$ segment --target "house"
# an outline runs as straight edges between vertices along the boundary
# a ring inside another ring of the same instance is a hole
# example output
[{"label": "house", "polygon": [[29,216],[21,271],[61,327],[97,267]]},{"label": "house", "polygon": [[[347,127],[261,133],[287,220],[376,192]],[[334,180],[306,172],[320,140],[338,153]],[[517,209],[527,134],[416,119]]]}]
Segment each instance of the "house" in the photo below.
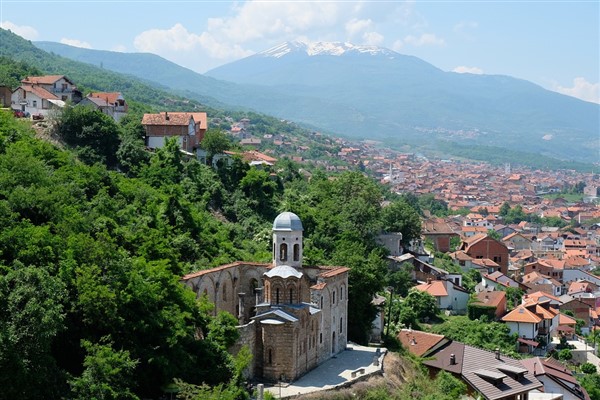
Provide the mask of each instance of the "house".
[{"label": "house", "polygon": [[472,258],[488,258],[500,265],[500,272],[506,275],[508,272],[508,267],[509,255],[508,248],[501,242],[492,238],[486,234],[476,234],[478,235],[463,239],[463,240],[459,249],[463,251]]},{"label": "house", "polygon": [[560,282],[546,275],[541,274],[540,272],[534,271],[522,277],[522,282],[527,288],[527,292],[530,293],[539,292],[539,291],[547,293],[554,296],[560,296],[562,293],[562,286]]},{"label": "house", "polygon": [[21,85],[13,92],[11,98],[12,108],[15,110],[20,110],[29,115],[40,115],[47,117],[51,115],[53,111],[56,111],[62,109],[66,103],[58,97],[41,86],[31,85]]},{"label": "house", "polygon": [[81,101],[78,105],[83,105],[90,106],[113,118],[118,123],[126,114],[128,110],[128,105],[120,92],[92,92]]},{"label": "house", "polygon": [[54,95],[59,100],[63,102],[71,102],[75,104],[82,100],[82,95],[81,93],[69,78],[63,75],[49,75],[45,76],[31,76],[21,80],[22,86],[29,86],[43,89]]},{"label": "house", "polygon": [[413,287],[417,290],[427,292],[436,298],[438,308],[442,310],[451,310],[457,313],[465,313],[467,309],[467,304],[469,299],[469,295],[468,291],[461,287],[456,285],[452,282],[447,280],[435,280]]},{"label": "house", "polygon": [[422,362],[434,373],[443,370],[452,374],[467,384],[468,388],[468,394],[475,398],[480,394],[480,398],[488,400],[514,400],[527,399],[530,392],[541,388],[542,384],[517,360],[501,354],[498,350],[494,352],[478,348],[455,341],[451,341],[440,347],[427,353],[427,359]]},{"label": "house", "polygon": [[272,260],[270,264],[238,262],[189,274],[182,278],[183,283],[188,286],[199,296],[205,296],[215,304],[214,312],[227,311],[238,318],[240,338],[234,347],[234,351],[246,344],[253,355],[252,364],[248,373],[250,378],[259,378],[270,381],[294,380],[342,351],[346,349],[348,326],[348,267],[307,266],[303,265],[303,226],[298,216],[290,212],[283,212],[274,219],[272,231],[273,237]]},{"label": "house", "polygon": [[0,108],[6,108],[10,107],[11,103],[12,91],[10,87],[4,86],[0,86]]},{"label": "house", "polygon": [[207,129],[207,117],[205,112],[162,112],[155,114],[144,114],[142,122],[146,133],[145,140],[146,147],[152,149],[161,148],[165,145],[165,138],[176,137],[181,149],[189,153],[193,153],[198,148],[199,144],[202,140]]},{"label": "house", "polygon": [[506,293],[503,291],[483,291],[476,294],[476,300],[472,301],[472,305],[489,307],[494,308],[495,312],[494,313],[496,320],[498,320],[506,313],[507,309]]},{"label": "house", "polygon": [[531,248],[532,240],[524,235],[518,232],[514,232],[502,238],[502,241],[508,248],[514,250],[512,251],[528,250]]},{"label": "house", "polygon": [[413,354],[419,357],[426,357],[429,353],[433,352],[449,343],[451,341],[443,335],[434,334],[410,329],[401,329],[397,336],[403,347]]},{"label": "house", "polygon": [[551,335],[555,332],[558,327],[559,319],[558,317],[559,313],[557,309],[552,307],[549,302],[539,302],[533,301],[519,305],[500,319],[508,325],[512,334],[517,334],[520,345],[519,352],[534,353],[532,352],[544,353],[546,347],[551,341]]},{"label": "house", "polygon": [[446,252],[451,251],[450,244],[453,237],[458,238],[459,236],[448,222],[441,218],[431,218],[423,220],[421,233],[425,240],[430,240],[433,244],[435,251]]},{"label": "house", "polygon": [[543,384],[543,392],[547,394],[561,394],[563,400],[591,400],[585,389],[579,383],[570,370],[557,360],[550,358],[533,357],[521,360],[521,364],[538,380]]},{"label": "house", "polygon": [[507,287],[518,288],[521,286],[519,283],[505,275],[497,271],[490,274],[482,274],[482,281],[477,290],[478,291],[488,290],[486,291],[494,290],[501,290]]}]

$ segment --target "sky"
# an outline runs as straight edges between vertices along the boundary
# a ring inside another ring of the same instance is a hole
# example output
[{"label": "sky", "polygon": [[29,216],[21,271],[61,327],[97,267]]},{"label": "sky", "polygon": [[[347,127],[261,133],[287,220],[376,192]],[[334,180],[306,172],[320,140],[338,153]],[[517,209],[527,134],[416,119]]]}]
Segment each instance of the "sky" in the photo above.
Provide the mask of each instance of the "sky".
[{"label": "sky", "polygon": [[523,1],[519,0],[497,1],[368,1],[269,1],[263,0],[241,1],[207,1],[199,0],[177,1],[152,0],[118,1],[65,0],[61,1],[0,0],[0,25],[31,41],[50,41],[94,49],[127,52],[151,52],[200,73],[291,40],[318,41],[346,41],[358,45],[374,45],[388,48],[403,54],[416,56],[443,70],[463,73],[507,75],[530,81],[548,89],[600,104],[600,1]]}]

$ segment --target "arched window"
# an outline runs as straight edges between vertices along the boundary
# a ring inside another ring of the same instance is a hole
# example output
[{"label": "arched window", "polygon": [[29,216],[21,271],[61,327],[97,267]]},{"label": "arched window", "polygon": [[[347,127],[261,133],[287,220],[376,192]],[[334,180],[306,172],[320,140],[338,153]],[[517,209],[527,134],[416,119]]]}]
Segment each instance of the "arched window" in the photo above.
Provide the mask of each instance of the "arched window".
[{"label": "arched window", "polygon": [[299,244],[294,244],[293,247],[293,260],[295,261],[299,261],[299,256],[300,248]]},{"label": "arched window", "polygon": [[293,288],[290,288],[289,291],[289,301],[290,303],[294,303],[293,296]]},{"label": "arched window", "polygon": [[335,304],[335,297],[336,293],[334,290],[332,293],[332,304]]},{"label": "arched window", "polygon": [[340,321],[339,332],[342,333],[343,329],[342,330],[343,324],[343,317],[340,317]]},{"label": "arched window", "polygon": [[280,302],[280,290],[278,287],[276,290],[276,304],[279,304]]},{"label": "arched window", "polygon": [[323,296],[321,296],[320,301],[320,308],[323,309],[323,304],[324,300]]},{"label": "arched window", "polygon": [[287,261],[287,256],[288,248],[286,243],[282,243],[280,246],[280,261]]},{"label": "arched window", "polygon": [[343,289],[344,288],[340,287],[340,294],[339,298],[340,296],[340,301],[344,300],[343,299]]}]

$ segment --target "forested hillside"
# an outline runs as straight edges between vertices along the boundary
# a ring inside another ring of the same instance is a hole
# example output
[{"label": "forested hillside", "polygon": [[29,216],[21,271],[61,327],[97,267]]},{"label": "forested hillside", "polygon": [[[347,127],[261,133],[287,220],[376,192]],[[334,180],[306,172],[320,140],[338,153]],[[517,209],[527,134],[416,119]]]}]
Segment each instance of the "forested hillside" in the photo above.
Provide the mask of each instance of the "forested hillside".
[{"label": "forested hillside", "polygon": [[[231,167],[217,170],[183,158],[174,142],[153,154],[139,153],[139,147],[123,147],[139,127],[139,122],[126,120],[119,126],[86,109],[66,111],[58,122],[55,134],[66,142],[67,151],[35,138],[28,122],[15,120],[8,112],[0,112],[0,381],[4,389],[1,397],[34,399],[63,397],[88,399],[110,390],[127,396],[117,398],[156,397],[175,377],[194,384],[227,382],[237,376],[234,360],[224,349],[235,337],[235,320],[224,316],[210,317],[209,305],[198,301],[178,280],[185,273],[237,260],[270,261],[270,225],[277,212],[290,209],[302,218],[306,230],[305,262],[315,264],[350,266],[351,338],[363,342],[374,312],[370,302],[373,294],[383,286],[386,268],[381,256],[385,253],[372,240],[391,216],[383,213],[380,204],[385,192],[373,182],[359,173],[347,173],[330,180],[324,173],[316,172],[310,182],[301,177],[295,165],[286,159],[276,166],[277,177],[236,160]],[[92,134],[89,142],[71,143],[67,133],[78,124],[81,132],[110,131],[114,145],[100,146]],[[416,211],[398,199],[399,206],[414,217]],[[120,150],[116,158],[102,152]],[[406,228],[407,239],[415,232]]]}]

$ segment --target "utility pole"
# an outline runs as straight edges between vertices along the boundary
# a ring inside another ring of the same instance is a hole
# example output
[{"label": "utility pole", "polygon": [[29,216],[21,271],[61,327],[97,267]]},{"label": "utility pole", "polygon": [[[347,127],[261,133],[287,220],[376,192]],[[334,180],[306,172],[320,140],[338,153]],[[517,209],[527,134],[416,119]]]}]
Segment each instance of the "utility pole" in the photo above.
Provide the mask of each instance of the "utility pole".
[{"label": "utility pole", "polygon": [[387,288],[390,294],[389,304],[388,307],[388,318],[386,322],[386,333],[385,331],[386,337],[389,333],[389,328],[391,317],[391,311],[393,299],[393,294],[394,288],[391,286],[390,286]]}]

